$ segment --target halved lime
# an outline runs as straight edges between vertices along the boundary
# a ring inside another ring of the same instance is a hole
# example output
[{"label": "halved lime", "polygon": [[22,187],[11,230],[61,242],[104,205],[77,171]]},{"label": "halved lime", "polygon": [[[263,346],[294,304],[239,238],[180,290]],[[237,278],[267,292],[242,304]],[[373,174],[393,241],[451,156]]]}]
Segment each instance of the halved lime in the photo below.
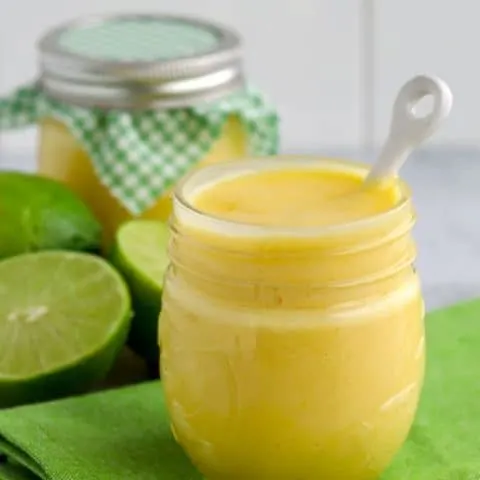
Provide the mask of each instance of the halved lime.
[{"label": "halved lime", "polygon": [[20,255],[0,262],[0,405],[4,407],[56,398],[84,391],[107,374],[127,337],[131,316],[128,289],[120,275],[105,260],[89,254],[63,251],[46,251]]},{"label": "halved lime", "polygon": [[168,257],[167,250],[169,233],[167,225],[161,221],[139,219],[125,223],[118,229],[111,257],[112,262],[123,275],[129,286],[132,297],[134,316],[128,342],[132,349],[152,365],[157,364],[159,353],[157,335],[159,314],[161,309],[161,299],[164,276],[168,266]]}]

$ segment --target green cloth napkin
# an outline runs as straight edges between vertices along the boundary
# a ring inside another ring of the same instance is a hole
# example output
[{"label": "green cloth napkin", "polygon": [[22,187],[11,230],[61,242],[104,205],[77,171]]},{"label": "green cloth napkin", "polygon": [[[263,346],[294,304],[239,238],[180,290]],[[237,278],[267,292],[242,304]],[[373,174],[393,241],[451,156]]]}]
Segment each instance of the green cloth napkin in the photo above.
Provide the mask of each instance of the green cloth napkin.
[{"label": "green cloth napkin", "polygon": [[6,480],[177,480],[200,480],[201,476],[196,472],[172,438],[166,415],[165,406],[159,381],[143,384],[35,406],[21,407],[0,413],[0,451],[15,462],[0,464],[0,480]]},{"label": "green cloth napkin", "polygon": [[[114,480],[118,479],[155,480],[202,480],[171,437],[159,382],[145,384],[42,405],[24,407],[0,412],[0,451],[15,462],[0,463],[0,480]],[[427,379],[417,419],[406,444],[382,480],[480,480],[480,301],[476,300],[430,314],[427,319],[427,336],[428,348]]]}]

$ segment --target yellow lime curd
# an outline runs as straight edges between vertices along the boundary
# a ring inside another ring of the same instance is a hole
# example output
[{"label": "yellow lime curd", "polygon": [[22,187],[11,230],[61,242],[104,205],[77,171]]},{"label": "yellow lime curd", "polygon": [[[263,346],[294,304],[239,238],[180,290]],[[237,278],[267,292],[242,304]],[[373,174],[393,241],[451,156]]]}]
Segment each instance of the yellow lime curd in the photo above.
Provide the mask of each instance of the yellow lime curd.
[{"label": "yellow lime curd", "polygon": [[324,159],[283,157],[215,165],[198,170],[182,182],[175,194],[170,251],[171,267],[166,278],[160,326],[161,372],[174,436],[207,480],[376,480],[404,442],[413,420],[422,384],[424,368],[424,307],[413,263],[416,251],[410,234],[414,218],[408,190],[399,179],[366,188],[362,186],[367,167],[351,162]]}]

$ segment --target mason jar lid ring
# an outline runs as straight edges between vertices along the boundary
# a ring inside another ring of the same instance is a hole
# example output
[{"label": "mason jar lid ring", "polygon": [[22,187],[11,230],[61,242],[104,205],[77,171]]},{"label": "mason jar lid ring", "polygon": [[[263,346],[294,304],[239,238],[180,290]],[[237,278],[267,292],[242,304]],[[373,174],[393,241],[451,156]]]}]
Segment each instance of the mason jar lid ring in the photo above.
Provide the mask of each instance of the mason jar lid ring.
[{"label": "mason jar lid ring", "polygon": [[119,15],[93,16],[71,21],[54,28],[41,38],[38,44],[41,70],[39,84],[48,95],[56,99],[86,107],[131,109],[140,108],[166,108],[185,107],[201,102],[215,100],[243,87],[244,83],[241,38],[232,30],[211,22],[189,17],[157,14],[123,14]]}]

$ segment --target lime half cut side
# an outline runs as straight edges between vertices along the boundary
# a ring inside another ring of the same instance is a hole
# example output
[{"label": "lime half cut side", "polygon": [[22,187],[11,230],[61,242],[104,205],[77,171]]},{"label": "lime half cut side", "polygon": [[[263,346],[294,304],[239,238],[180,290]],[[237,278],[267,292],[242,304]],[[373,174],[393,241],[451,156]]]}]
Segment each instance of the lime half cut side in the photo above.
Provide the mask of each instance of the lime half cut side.
[{"label": "lime half cut side", "polygon": [[134,316],[128,342],[132,349],[152,367],[156,365],[157,371],[159,354],[158,343],[158,320],[160,311],[164,277],[169,264],[167,248],[168,249],[169,232],[167,224],[159,221],[139,219],[124,223],[117,232],[114,246],[111,257],[112,262],[122,274],[126,280],[131,292],[134,312]]},{"label": "lime half cut side", "polygon": [[88,254],[63,251],[47,251],[20,255],[0,262],[0,403],[2,407],[47,400],[81,392],[103,378],[111,367],[126,339],[130,322],[130,301],[127,287],[119,274],[105,260]]}]

